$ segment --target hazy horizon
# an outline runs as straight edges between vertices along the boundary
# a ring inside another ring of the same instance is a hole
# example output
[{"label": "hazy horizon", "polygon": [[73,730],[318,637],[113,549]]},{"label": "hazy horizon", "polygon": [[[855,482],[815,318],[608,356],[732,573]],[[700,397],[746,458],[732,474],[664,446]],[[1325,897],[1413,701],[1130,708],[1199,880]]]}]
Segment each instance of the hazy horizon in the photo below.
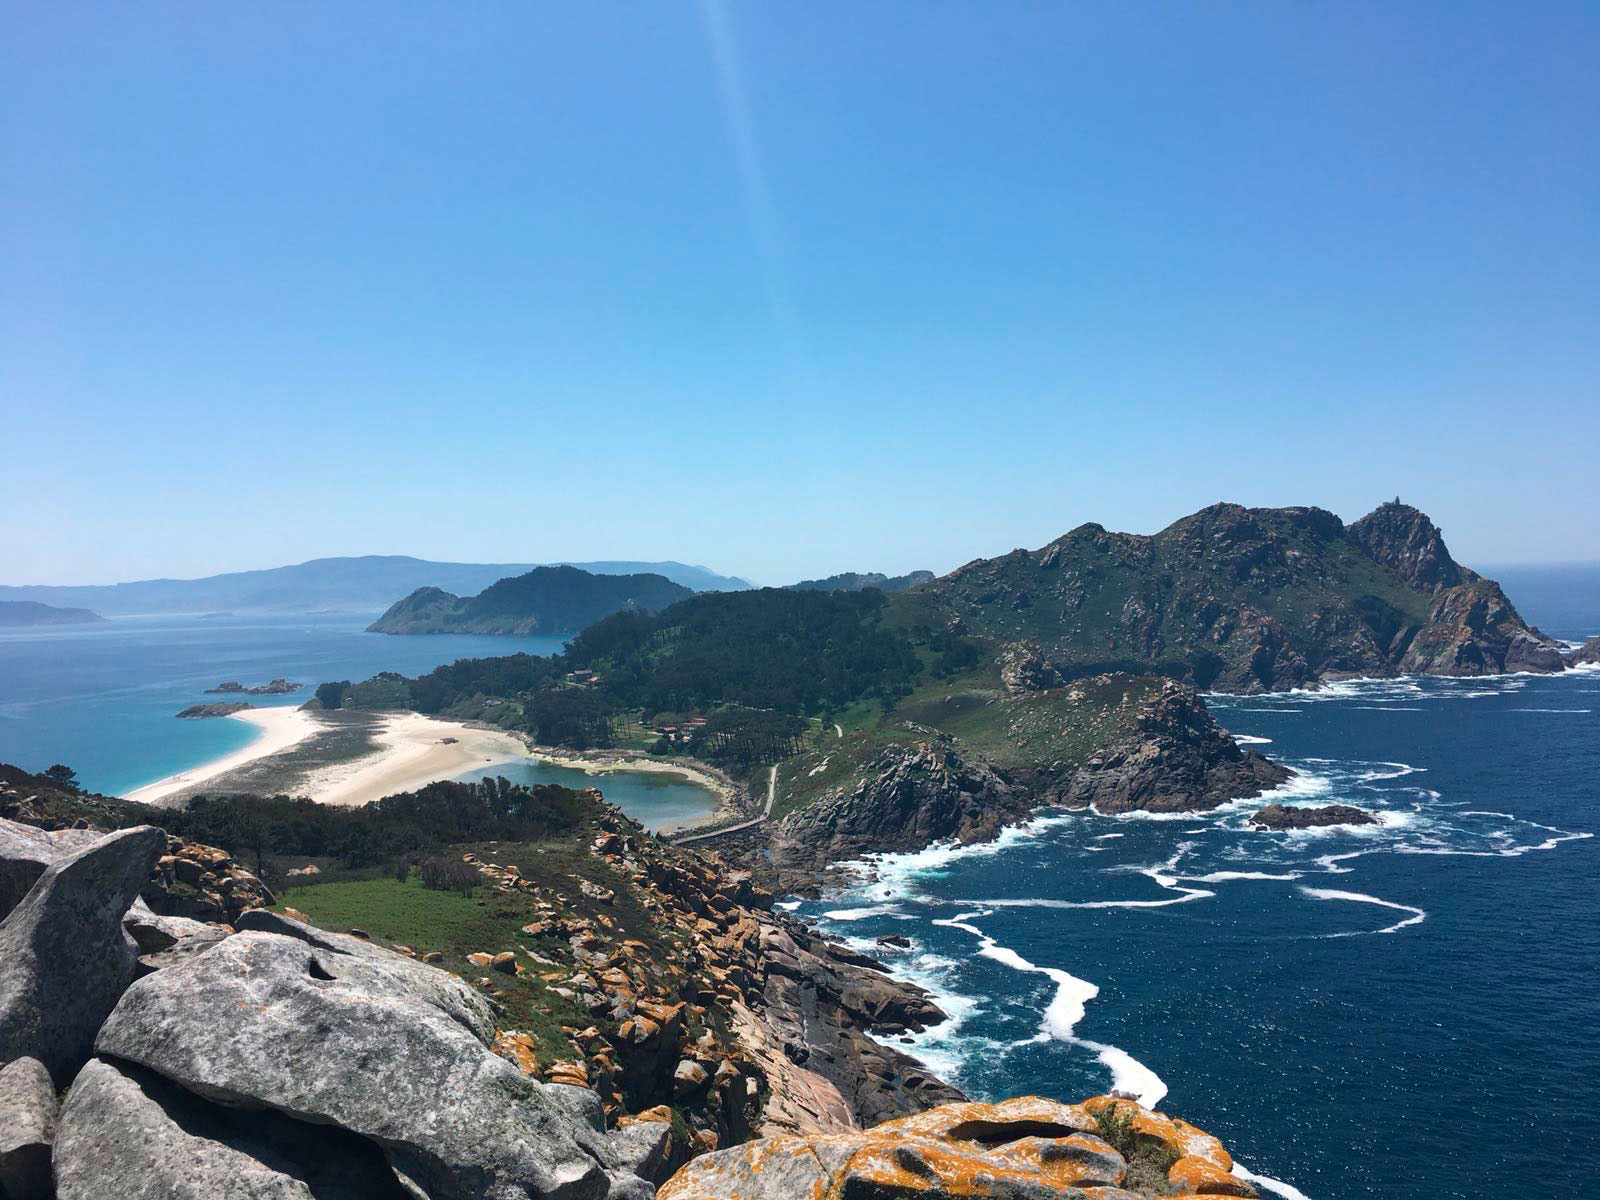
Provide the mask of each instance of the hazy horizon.
[{"label": "hazy horizon", "polygon": [[1600,10],[1577,4],[1016,7],[828,4],[791,8],[701,5],[455,10],[404,4],[307,7],[27,6],[13,12],[1,108],[0,421],[9,450],[0,570],[9,584],[196,577],[351,552],[470,562],[672,558],[771,583],[855,570],[934,570],[1050,540],[1082,522],[1147,533],[1223,497],[1256,507],[1314,503],[1352,520],[1396,493],[1430,514],[1464,563],[1600,559],[1600,474],[1584,463],[1600,437],[1600,146],[1585,115],[1600,111]]}]

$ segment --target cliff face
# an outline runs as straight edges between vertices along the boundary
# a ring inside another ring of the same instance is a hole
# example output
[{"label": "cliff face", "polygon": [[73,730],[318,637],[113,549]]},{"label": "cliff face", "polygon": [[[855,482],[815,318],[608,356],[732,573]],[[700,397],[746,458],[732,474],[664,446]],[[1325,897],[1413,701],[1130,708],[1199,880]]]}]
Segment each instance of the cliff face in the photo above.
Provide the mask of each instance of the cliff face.
[{"label": "cliff face", "polygon": [[595,575],[570,566],[536,568],[524,575],[502,579],[474,597],[459,597],[435,587],[422,587],[391,606],[367,631],[395,634],[460,633],[511,635],[574,633],[618,611],[633,610],[653,613],[694,594],[691,590],[656,574]]},{"label": "cliff face", "polygon": [[1136,810],[1163,812],[1212,809],[1232,799],[1253,797],[1289,779],[1293,772],[1241,747],[1212,718],[1191,687],[1167,680],[1158,690],[1141,701],[1132,733],[1094,755],[1072,775],[1064,800],[1071,807],[1093,806],[1102,813],[1113,814]]},{"label": "cliff face", "polygon": [[816,870],[831,862],[856,858],[867,852],[917,850],[937,840],[982,841],[995,837],[1005,824],[1022,818],[1045,798],[1010,783],[988,765],[964,759],[949,736],[930,733],[912,745],[887,748],[865,764],[850,785],[828,794],[786,817],[772,837],[774,863],[784,870]]},{"label": "cliff face", "polygon": [[1558,646],[1525,624],[1497,586],[1454,562],[1437,527],[1417,509],[1390,502],[1348,527],[1334,514],[1315,508],[1253,509],[1221,503],[1182,519],[1154,536],[1113,534],[1096,525],[1081,526],[1040,550],[974,562],[925,587],[951,607],[973,632],[1002,642],[1035,645],[1042,662],[1062,679],[1103,671],[1160,671],[1215,690],[1248,693],[1314,685],[1318,680],[1412,672],[1476,675],[1493,671],[1563,669]]}]

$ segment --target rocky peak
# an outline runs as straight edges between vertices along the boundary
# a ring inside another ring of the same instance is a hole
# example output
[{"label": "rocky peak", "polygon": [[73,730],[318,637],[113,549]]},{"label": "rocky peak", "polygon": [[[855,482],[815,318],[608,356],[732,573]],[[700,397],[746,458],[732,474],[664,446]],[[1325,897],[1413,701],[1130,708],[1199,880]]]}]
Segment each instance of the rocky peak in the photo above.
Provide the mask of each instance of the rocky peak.
[{"label": "rocky peak", "polygon": [[1349,536],[1378,562],[1392,569],[1421,591],[1432,594],[1476,578],[1475,574],[1459,566],[1452,558],[1437,527],[1425,513],[1396,499],[1382,505],[1348,527]]}]

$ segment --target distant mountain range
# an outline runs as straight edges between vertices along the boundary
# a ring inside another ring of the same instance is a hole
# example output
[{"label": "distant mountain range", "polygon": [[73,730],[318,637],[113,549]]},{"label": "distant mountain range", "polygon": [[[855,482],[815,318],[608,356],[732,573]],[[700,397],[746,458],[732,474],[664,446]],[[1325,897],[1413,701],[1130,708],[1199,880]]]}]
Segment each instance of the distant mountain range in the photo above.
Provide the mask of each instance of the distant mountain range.
[{"label": "distant mountain range", "polygon": [[474,596],[460,597],[434,587],[422,587],[390,607],[367,631],[394,634],[463,633],[510,635],[574,633],[612,614],[626,610],[654,613],[696,592],[655,573],[616,575],[592,573],[572,566],[544,566],[511,578],[501,579]]},{"label": "distant mountain range", "polygon": [[705,567],[672,562],[603,561],[555,564],[512,563],[486,564],[436,562],[404,556],[360,556],[317,559],[291,566],[224,574],[190,580],[159,579],[108,585],[70,586],[0,586],[0,601],[80,606],[105,615],[208,613],[222,610],[300,612],[329,611],[380,612],[418,588],[431,587],[459,595],[473,595],[508,577],[523,575],[539,565],[568,565],[599,575],[656,574],[692,591],[728,591],[749,589],[752,585],[743,579],[718,574]]},{"label": "distant mountain range", "polygon": [[32,601],[0,601],[0,627],[13,627],[97,623],[103,622],[105,618],[85,608],[62,608]]},{"label": "distant mountain range", "polygon": [[885,592],[897,592],[932,581],[935,577],[934,572],[922,570],[895,577],[891,577],[875,572],[867,573],[847,572],[834,575],[823,579],[802,581],[788,586],[788,590],[821,591],[858,591],[872,588]]}]

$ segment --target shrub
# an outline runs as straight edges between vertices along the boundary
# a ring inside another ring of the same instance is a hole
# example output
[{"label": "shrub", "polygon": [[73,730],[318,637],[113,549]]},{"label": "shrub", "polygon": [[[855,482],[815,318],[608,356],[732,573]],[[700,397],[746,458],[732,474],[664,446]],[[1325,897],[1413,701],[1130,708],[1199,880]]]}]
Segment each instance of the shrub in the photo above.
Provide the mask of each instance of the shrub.
[{"label": "shrub", "polygon": [[469,897],[474,893],[482,878],[476,868],[463,861],[436,856],[431,856],[421,860],[418,868],[424,887],[439,890],[453,890]]}]

